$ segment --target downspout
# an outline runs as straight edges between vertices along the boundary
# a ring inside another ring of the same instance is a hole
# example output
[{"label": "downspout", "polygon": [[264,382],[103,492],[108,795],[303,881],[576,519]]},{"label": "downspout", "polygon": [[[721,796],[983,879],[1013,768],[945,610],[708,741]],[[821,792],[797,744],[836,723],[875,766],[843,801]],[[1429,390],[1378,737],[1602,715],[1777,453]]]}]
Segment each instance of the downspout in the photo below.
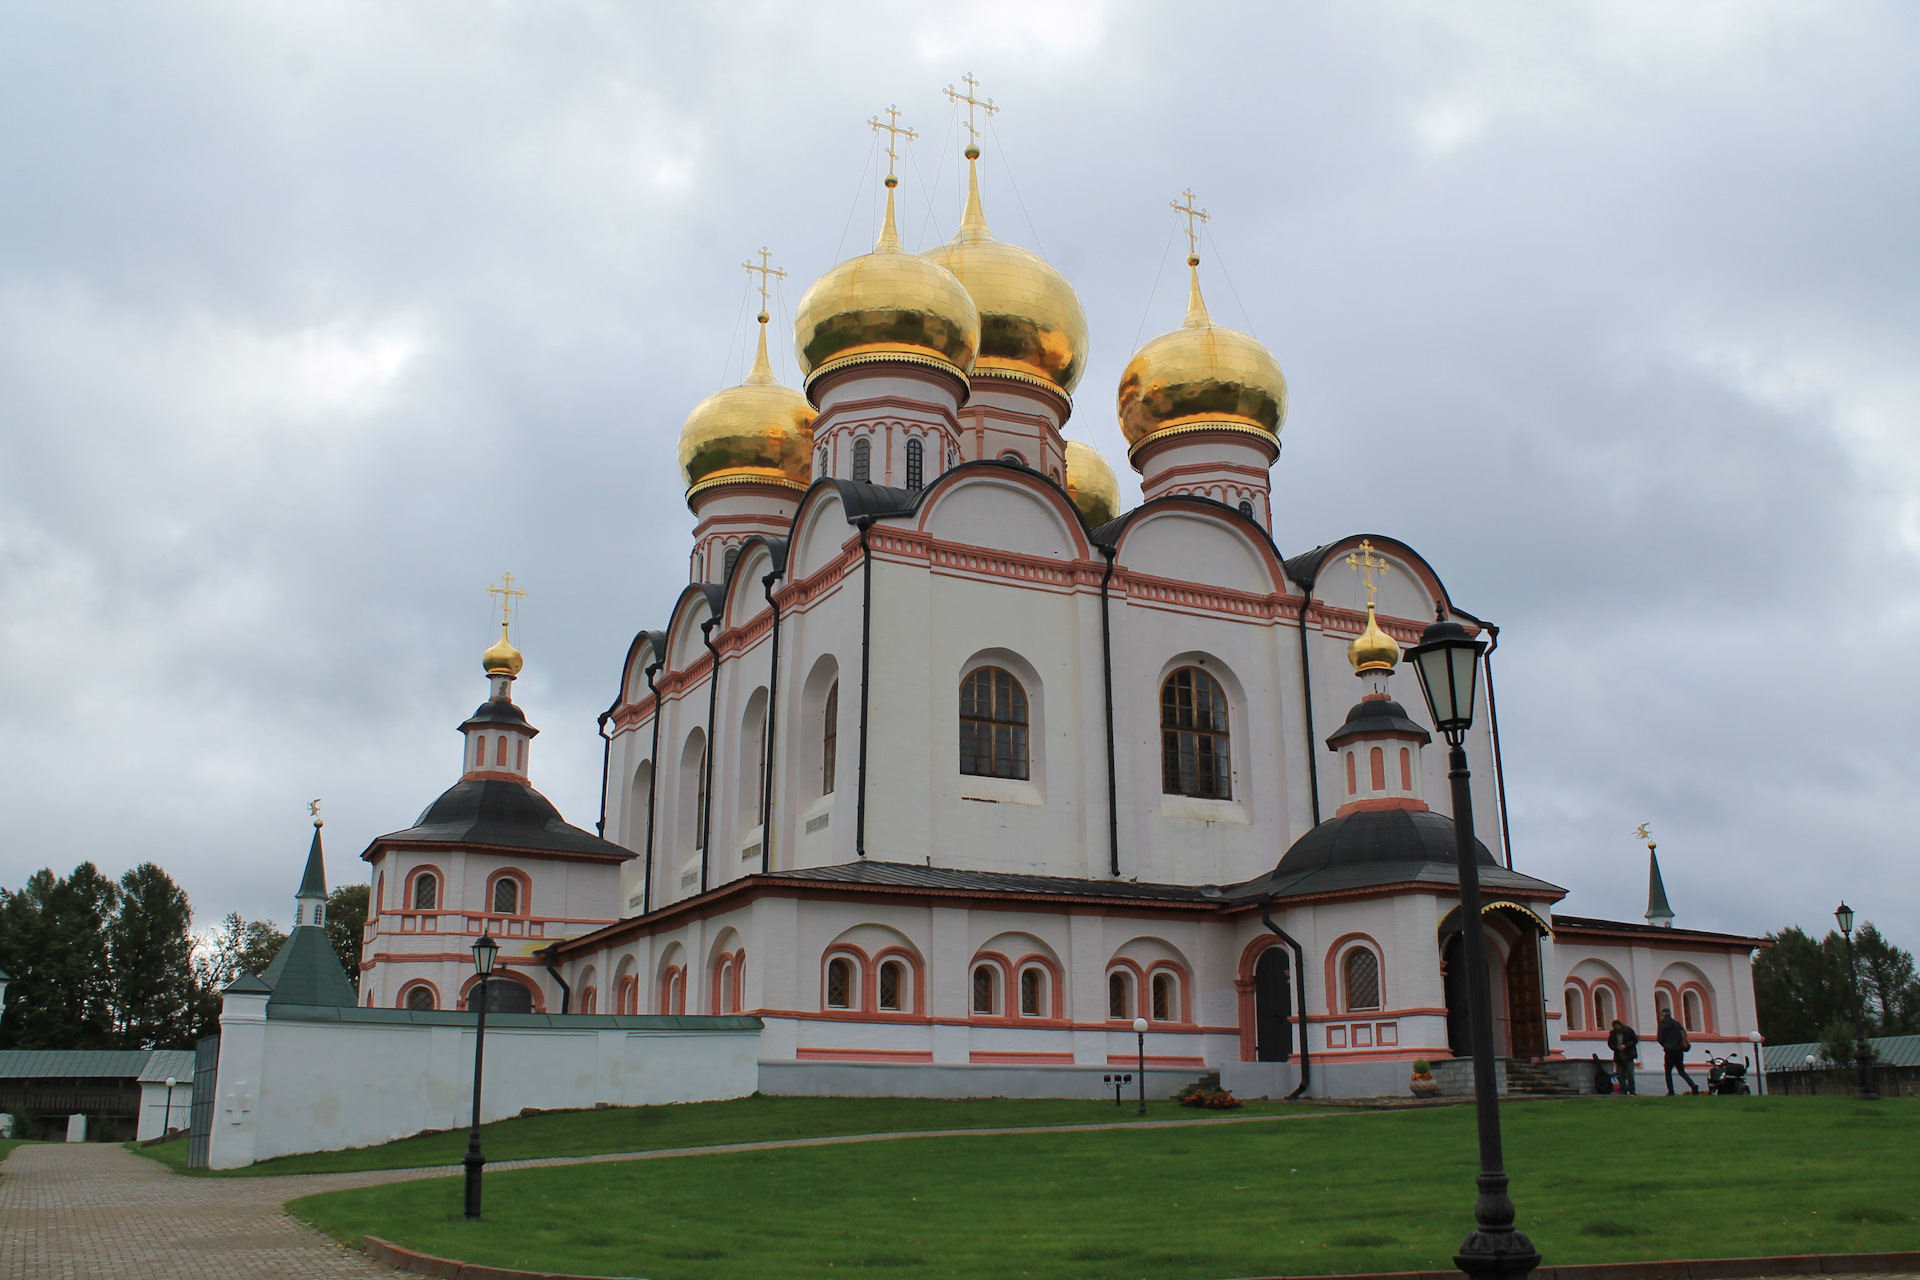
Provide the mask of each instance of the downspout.
[{"label": "downspout", "polygon": [[779,696],[781,613],[773,593],[773,584],[781,577],[777,569],[762,577],[763,592],[773,614],[769,692],[766,716],[766,739],[761,817],[762,837],[761,874],[769,874],[771,867],[775,823],[772,805],[776,740],[777,710]]},{"label": "downspout", "polygon": [[1310,1082],[1310,1025],[1307,1012],[1304,957],[1301,945],[1274,922],[1270,913],[1274,898],[1270,896],[1260,902],[1261,921],[1266,928],[1291,948],[1295,959],[1293,988],[1296,1006],[1299,1010],[1301,1076],[1299,1084],[1286,1100],[1290,1101],[1298,1098],[1308,1089]]},{"label": "downspout", "polygon": [[1318,788],[1316,738],[1314,729],[1307,619],[1311,605],[1313,581],[1303,584],[1301,608],[1298,617],[1298,628],[1304,712],[1313,822],[1316,827],[1321,823],[1321,802]]},{"label": "downspout", "polygon": [[1109,821],[1110,875],[1117,879],[1120,875],[1120,860],[1118,844],[1118,815],[1114,710],[1109,585],[1115,571],[1117,548],[1101,545],[1100,549],[1107,562],[1100,585],[1103,649],[1103,669],[1106,719],[1106,751]]},{"label": "downspout", "polygon": [[1501,827],[1501,833],[1507,868],[1512,871],[1513,863],[1498,723],[1491,658],[1498,645],[1499,626],[1484,622],[1491,641],[1484,657],[1488,699],[1489,723]]},{"label": "downspout", "polygon": [[856,824],[856,857],[863,860],[867,857],[865,843],[869,709],[872,556],[869,533],[873,518],[869,514],[856,518],[863,556],[863,595],[862,636]]},{"label": "downspout", "polygon": [[610,761],[610,737],[606,731],[606,724],[611,714],[604,711],[598,718],[597,725],[598,731],[603,740],[603,766],[600,796],[599,816],[596,826],[597,835],[605,839],[606,814]]},{"label": "downspout", "polygon": [[655,662],[646,668],[644,675],[654,702],[652,745],[645,856],[643,872],[642,916],[651,912],[651,887],[654,861],[655,817],[658,791],[661,781],[659,754],[662,707],[654,679],[665,663]]},{"label": "downspout", "polygon": [[562,994],[562,1006],[560,1011],[563,1016],[570,1011],[570,986],[560,975],[557,965],[558,960],[557,949],[559,944],[556,942],[541,950],[540,954],[545,962],[547,972],[560,987]]},{"label": "downspout", "polygon": [[701,818],[700,843],[701,861],[700,892],[704,894],[709,888],[709,867],[712,838],[711,824],[713,763],[715,758],[715,728],[720,657],[712,641],[713,631],[721,620],[716,614],[701,624],[703,644],[712,657],[709,708],[703,764],[703,802]]}]

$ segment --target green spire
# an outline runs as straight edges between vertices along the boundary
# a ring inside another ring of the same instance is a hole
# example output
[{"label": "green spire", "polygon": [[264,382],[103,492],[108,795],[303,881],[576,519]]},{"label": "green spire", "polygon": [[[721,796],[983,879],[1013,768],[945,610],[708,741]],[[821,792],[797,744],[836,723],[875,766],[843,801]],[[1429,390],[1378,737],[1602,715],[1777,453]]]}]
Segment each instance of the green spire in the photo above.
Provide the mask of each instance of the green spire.
[{"label": "green spire", "polygon": [[1653,844],[1649,842],[1649,880],[1648,903],[1645,918],[1648,924],[1670,928],[1675,914],[1670,907]]},{"label": "green spire", "polygon": [[314,823],[314,832],[302,882],[296,894],[297,899],[314,897],[325,899],[327,895],[321,834],[322,820],[315,818]]},{"label": "green spire", "polygon": [[323,928],[295,927],[260,979],[273,993],[268,1005],[352,1006],[357,1003],[355,993]]}]

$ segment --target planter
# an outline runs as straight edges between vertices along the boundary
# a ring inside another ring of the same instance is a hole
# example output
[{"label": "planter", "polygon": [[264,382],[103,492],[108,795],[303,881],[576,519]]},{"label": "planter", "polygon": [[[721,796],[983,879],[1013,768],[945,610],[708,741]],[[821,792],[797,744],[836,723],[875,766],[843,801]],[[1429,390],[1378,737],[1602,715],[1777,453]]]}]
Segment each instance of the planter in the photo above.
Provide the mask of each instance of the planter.
[{"label": "planter", "polygon": [[1410,1088],[1413,1096],[1420,1098],[1431,1098],[1439,1095],[1439,1086],[1437,1081],[1429,1075],[1424,1077],[1420,1076],[1413,1076],[1410,1081]]}]

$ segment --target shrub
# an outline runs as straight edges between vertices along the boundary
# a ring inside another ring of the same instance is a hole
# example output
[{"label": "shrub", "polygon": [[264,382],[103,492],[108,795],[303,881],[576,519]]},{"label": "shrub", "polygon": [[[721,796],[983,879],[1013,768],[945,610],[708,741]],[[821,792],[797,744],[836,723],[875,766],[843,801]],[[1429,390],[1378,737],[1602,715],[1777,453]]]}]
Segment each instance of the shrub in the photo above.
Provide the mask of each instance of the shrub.
[{"label": "shrub", "polygon": [[1243,1103],[1227,1090],[1218,1087],[1190,1089],[1178,1096],[1181,1106],[1211,1109],[1234,1109],[1242,1107]]},{"label": "shrub", "polygon": [[1414,1075],[1423,1077],[1431,1074],[1431,1062],[1423,1058],[1414,1060],[1412,1064],[1412,1071]]}]

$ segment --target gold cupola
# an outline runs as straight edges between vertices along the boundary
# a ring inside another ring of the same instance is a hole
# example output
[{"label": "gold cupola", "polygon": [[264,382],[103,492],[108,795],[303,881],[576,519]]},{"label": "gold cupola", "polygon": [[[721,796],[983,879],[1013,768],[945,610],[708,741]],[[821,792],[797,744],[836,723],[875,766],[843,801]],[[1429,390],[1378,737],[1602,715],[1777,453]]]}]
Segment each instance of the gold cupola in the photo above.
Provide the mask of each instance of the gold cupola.
[{"label": "gold cupola", "polygon": [[1062,275],[1036,253],[995,239],[988,228],[980,198],[977,169],[980,147],[971,144],[964,150],[969,164],[969,188],[962,222],[954,239],[921,255],[952,273],[964,285],[980,313],[980,339],[973,373],[1039,381],[1070,395],[1085,371],[1088,346],[1088,319],[1074,290]]},{"label": "gold cupola", "polygon": [[523,666],[524,660],[522,654],[508,641],[508,623],[503,621],[501,638],[483,653],[483,668],[487,675],[517,678]]},{"label": "gold cupola", "polygon": [[953,273],[928,258],[905,251],[897,234],[894,193],[898,179],[889,171],[883,227],[873,251],[838,264],[814,283],[799,303],[795,329],[796,357],[809,386],[823,373],[850,364],[873,360],[913,362],[946,368],[964,377],[973,371],[981,337],[980,313],[967,289]]},{"label": "gold cupola", "polygon": [[817,413],[803,393],[777,383],[769,365],[767,339],[768,311],[759,312],[758,349],[750,371],[742,383],[709,396],[691,411],[680,434],[678,460],[690,499],[708,489],[733,483],[760,483],[804,491],[811,478],[812,424]]},{"label": "gold cupola", "polygon": [[1277,440],[1287,411],[1287,384],[1278,363],[1266,347],[1250,335],[1216,325],[1207,313],[1198,278],[1198,254],[1190,251],[1190,302],[1182,327],[1147,342],[1134,355],[1122,373],[1118,395],[1119,422],[1129,445],[1136,449],[1147,439],[1178,431],[1208,429],[1245,432]]},{"label": "gold cupola", "polygon": [[1367,622],[1365,628],[1348,647],[1348,657],[1357,674],[1364,675],[1370,672],[1391,672],[1400,659],[1401,651],[1397,642],[1378,627],[1373,603],[1369,602],[1367,609]]},{"label": "gold cupola", "polygon": [[1115,473],[1102,454],[1091,445],[1075,440],[1068,440],[1065,445],[1065,487],[1069,497],[1092,529],[1112,521],[1119,513],[1120,490]]}]

